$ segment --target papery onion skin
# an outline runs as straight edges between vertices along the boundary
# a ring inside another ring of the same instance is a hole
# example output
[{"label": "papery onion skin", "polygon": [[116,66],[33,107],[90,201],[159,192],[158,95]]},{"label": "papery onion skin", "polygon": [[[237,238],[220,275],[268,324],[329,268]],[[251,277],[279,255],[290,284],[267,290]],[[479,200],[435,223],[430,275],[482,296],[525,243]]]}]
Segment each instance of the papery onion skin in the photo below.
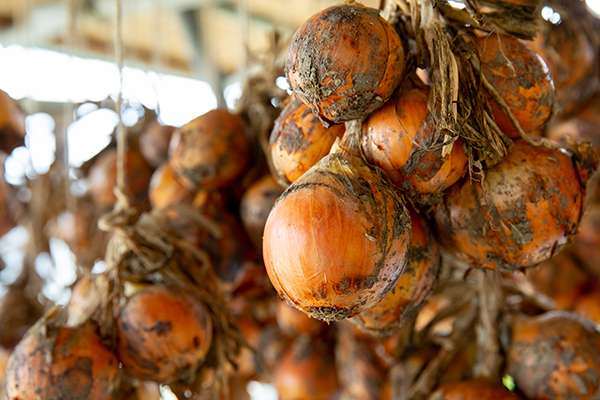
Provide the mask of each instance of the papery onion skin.
[{"label": "papery onion skin", "polygon": [[294,97],[288,105],[284,108],[279,116],[275,121],[270,140],[271,158],[275,170],[281,179],[289,183],[293,183],[297,179],[318,161],[328,154],[336,138],[341,138],[345,131],[345,125],[335,125],[327,129],[318,119],[298,98]]},{"label": "papery onion skin", "polygon": [[89,324],[78,328],[56,327],[44,328],[43,324],[38,323],[31,328],[14,350],[7,363],[6,386],[8,398],[12,400],[48,400],[61,399],[84,400],[108,400],[113,398],[119,387],[121,375],[117,358],[112,352],[102,345],[99,337]]},{"label": "papery onion skin", "polygon": [[270,214],[265,229],[263,245],[265,265],[271,281],[281,298],[312,317],[328,321],[341,320],[373,307],[393,288],[405,268],[410,240],[410,218],[400,195],[387,179],[363,163],[361,158],[347,154],[333,153],[321,160],[282,194]]},{"label": "papery onion skin", "polygon": [[285,66],[286,75],[292,89],[301,99],[326,125],[339,123],[360,118],[367,115],[383,105],[400,82],[405,68],[404,49],[400,38],[392,26],[380,16],[378,10],[355,3],[337,5],[319,12],[303,23],[292,39]]},{"label": "papery onion skin", "polygon": [[589,400],[598,398],[600,394],[600,352],[600,335],[593,323],[573,313],[561,311],[553,311],[534,317],[519,315],[515,316],[512,326],[511,341],[506,350],[507,374],[512,376],[519,391],[530,399],[545,399],[566,400],[570,399]]},{"label": "papery onion skin", "polygon": [[176,177],[167,161],[165,162],[156,169],[152,175],[148,192],[150,204],[154,210],[161,210],[173,205],[180,204],[191,204],[194,198],[194,193],[188,190]]},{"label": "papery onion skin", "polygon": [[548,259],[570,242],[578,227],[583,210],[587,172],[576,167],[571,154],[547,139],[539,139],[543,145],[536,147],[522,140],[516,140],[513,150],[497,165],[485,171],[484,186],[479,182],[465,178],[448,190],[442,202],[436,207],[434,215],[437,234],[445,245],[477,267],[496,268],[512,271],[536,265]]},{"label": "papery onion skin", "polygon": [[153,380],[162,383],[170,383],[179,380],[188,381],[194,379],[196,370],[209,351],[212,340],[212,322],[200,301],[186,290],[163,285],[153,285],[145,288],[131,297],[123,309],[118,319],[118,354],[125,370],[141,379]]},{"label": "papery onion skin", "polygon": [[[550,73],[540,57],[531,48],[527,43],[515,38],[494,34],[474,40],[481,58],[483,74],[503,98],[526,134],[537,134],[547,124],[554,114],[554,109],[556,102],[556,94]],[[494,119],[500,129],[510,137],[518,139],[519,135],[508,117],[496,102],[490,96],[489,100]]]},{"label": "papery onion skin", "polygon": [[365,311],[349,320],[356,324],[364,331],[377,336],[388,336],[398,331],[403,327],[414,321],[418,313],[429,297],[436,284],[441,264],[441,254],[437,243],[434,238],[433,233],[424,218],[409,207],[411,222],[411,244],[408,263],[405,271],[392,290],[373,309]]},{"label": "papery onion skin", "polygon": [[[443,147],[438,146],[444,142],[444,136],[436,129],[434,115],[426,110],[430,89],[426,87],[417,87],[407,81],[383,107],[368,117],[363,124],[363,132],[362,147],[366,160],[384,170],[395,185],[408,193],[412,199],[426,201],[423,196],[441,192],[459,180],[467,171],[467,158],[464,153],[462,142],[460,138],[453,143],[451,152],[443,157]],[[427,149],[438,144],[437,149]]]}]

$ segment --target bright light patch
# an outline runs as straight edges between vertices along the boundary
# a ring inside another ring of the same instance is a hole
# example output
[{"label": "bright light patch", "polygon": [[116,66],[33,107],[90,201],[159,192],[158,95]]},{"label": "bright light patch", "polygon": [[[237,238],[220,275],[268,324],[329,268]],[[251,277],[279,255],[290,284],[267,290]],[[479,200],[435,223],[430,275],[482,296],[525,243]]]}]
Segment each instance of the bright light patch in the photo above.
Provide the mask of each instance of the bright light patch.
[{"label": "bright light patch", "polygon": [[25,254],[25,247],[30,238],[26,228],[19,226],[14,228],[6,234],[0,238],[0,255],[6,267],[0,272],[0,282],[4,285],[9,285],[15,282],[20,275],[22,271]]},{"label": "bright light patch", "polygon": [[466,7],[464,3],[460,2],[461,1],[448,0],[448,3],[453,7],[459,9],[463,9]]},{"label": "bright light patch", "polygon": [[241,82],[236,82],[229,85],[224,89],[224,97],[228,108],[234,110],[236,106],[237,101],[241,98],[242,92]]},{"label": "bright light patch", "polygon": [[179,127],[193,119],[217,107],[217,99],[208,83],[201,81],[180,77],[163,75],[158,83],[157,88],[160,112],[160,122],[165,125],[170,125]]},{"label": "bright light patch", "polygon": [[251,400],[278,400],[278,394],[277,390],[273,385],[269,384],[262,383],[255,381],[250,381],[247,385],[247,391],[250,396]]},{"label": "bright light patch", "polygon": [[98,153],[110,143],[110,137],[118,122],[118,116],[114,111],[107,109],[99,109],[86,115],[69,126],[67,131],[69,151],[69,165],[78,167],[86,161]]},{"label": "bright light patch", "polygon": [[586,0],[586,1],[588,8],[589,9],[598,17],[600,17],[600,0]]},{"label": "bright light patch", "polygon": [[25,140],[26,146],[29,150],[32,164],[34,169],[37,174],[43,174],[47,172],[55,159],[56,144],[54,131],[55,123],[53,119],[49,114],[41,113],[29,115],[26,119],[26,133]]},{"label": "bright light patch", "polygon": [[542,9],[541,13],[542,17],[543,18],[547,21],[551,22],[553,24],[558,24],[562,22],[562,18],[560,14],[554,11],[554,9],[548,6],[544,6]]}]

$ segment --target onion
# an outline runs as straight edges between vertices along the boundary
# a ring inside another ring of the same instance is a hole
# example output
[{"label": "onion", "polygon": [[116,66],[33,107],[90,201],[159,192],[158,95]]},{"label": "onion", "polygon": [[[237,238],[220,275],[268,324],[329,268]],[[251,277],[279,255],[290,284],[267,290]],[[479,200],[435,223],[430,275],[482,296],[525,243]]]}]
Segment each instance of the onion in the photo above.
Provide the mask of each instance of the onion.
[{"label": "onion", "polygon": [[[579,159],[580,153],[573,155],[547,139],[540,139],[540,146],[536,147],[523,140],[516,140],[514,148],[500,163],[486,171],[483,183],[473,182],[466,178],[450,188],[442,202],[436,208],[434,217],[438,234],[449,248],[478,267],[494,268],[498,267],[505,270],[515,270],[536,265],[548,259],[569,242],[577,230],[582,214],[585,195],[585,185],[589,170],[580,167]],[[597,166],[597,159],[590,160],[590,171]]]},{"label": "onion", "polygon": [[[537,134],[553,116],[556,96],[552,79],[543,61],[527,43],[515,38],[494,34],[476,39],[475,43],[478,48],[482,65],[482,72],[486,79],[493,85],[504,100],[524,131],[529,134]],[[510,137],[517,138],[519,135],[508,117],[495,101],[489,96],[490,104],[494,118],[499,128]]]},{"label": "onion", "polygon": [[151,177],[149,189],[149,201],[153,209],[160,210],[176,204],[191,204],[194,198],[194,194],[185,187],[176,177],[167,161],[156,169]]},{"label": "onion", "polygon": [[381,109],[371,115],[364,123],[362,147],[367,161],[384,170],[396,186],[404,190],[415,200],[423,200],[422,196],[442,191],[456,182],[465,174],[467,167],[467,159],[463,151],[462,141],[460,138],[453,143],[451,153],[444,155],[441,145],[445,138],[437,129],[433,113],[428,112],[427,105],[430,92],[429,87],[419,87],[408,80]]},{"label": "onion", "polygon": [[101,341],[89,324],[78,328],[57,327],[46,325],[44,321],[40,321],[31,328],[15,348],[8,361],[6,377],[6,387],[9,400],[44,400],[67,399],[106,400],[112,399],[119,387],[120,377],[119,362],[113,353],[101,344]]},{"label": "onion", "polygon": [[374,307],[394,286],[400,277],[407,262],[410,237],[410,220],[402,199],[396,190],[383,175],[373,170],[351,151],[341,150],[342,146],[358,151],[357,130],[347,132],[338,152],[329,155],[318,162],[279,197],[268,218],[264,234],[263,249],[265,264],[270,280],[282,299],[314,318],[329,321],[342,320]]},{"label": "onion", "polygon": [[574,253],[580,261],[580,266],[588,273],[596,278],[600,278],[600,265],[598,262],[600,255],[600,231],[598,227],[600,226],[600,204],[591,204],[582,221],[580,228],[575,238],[572,246]]},{"label": "onion", "polygon": [[441,386],[433,393],[429,396],[428,400],[479,400],[483,399],[492,400],[517,400],[520,398],[511,392],[500,384],[484,378],[480,378],[474,380],[449,383]]},{"label": "onion", "polygon": [[14,148],[25,145],[25,141],[24,139],[26,134],[25,125],[26,115],[20,108],[17,102],[13,99],[5,92],[0,89],[0,150],[8,154],[10,154]]},{"label": "onion", "polygon": [[529,317],[521,315],[515,316],[512,326],[511,342],[506,350],[507,374],[512,376],[519,391],[530,399],[555,399],[560,400],[573,399],[586,400],[599,398],[600,388],[598,384],[600,377],[600,334],[595,328],[594,324],[572,313],[560,311],[546,313],[536,317]]},{"label": "onion", "polygon": [[[88,177],[89,191],[96,206],[102,208],[112,207],[116,203],[117,199],[114,194],[113,190],[116,185],[117,175],[117,153],[116,149],[110,149],[105,153],[100,155],[91,166]],[[126,188],[133,200],[136,206],[141,207],[145,209],[149,209],[148,190],[149,184],[153,171],[136,148],[129,148],[125,154],[125,164]]]},{"label": "onion", "polygon": [[187,123],[174,133],[170,143],[169,152],[169,162],[175,174],[188,189],[194,191],[201,189],[217,189],[225,187],[234,181],[245,169],[248,163],[250,155],[250,141],[242,117],[237,114],[232,114],[225,110],[212,110]]},{"label": "onion", "polygon": [[294,97],[290,103],[284,108],[274,124],[270,140],[271,158],[277,175],[285,182],[292,183],[317,162],[328,154],[336,138],[341,138],[345,131],[344,124],[326,128],[315,116],[298,98]]},{"label": "onion", "polygon": [[436,241],[431,230],[424,219],[409,207],[412,226],[412,237],[408,263],[403,274],[393,289],[373,309],[365,311],[350,320],[360,326],[361,329],[374,335],[386,336],[395,333],[415,320],[418,313],[427,300],[437,281],[441,263],[441,255]]},{"label": "onion", "polygon": [[169,144],[172,135],[176,128],[172,126],[161,125],[158,121],[153,121],[144,132],[139,135],[139,144],[140,152],[147,162],[154,168],[159,167],[163,162],[167,161]]},{"label": "onion", "polygon": [[574,112],[592,96],[598,87],[598,53],[585,31],[584,25],[575,20],[567,21],[566,17],[572,17],[568,15],[563,17],[566,21],[557,25],[541,20],[540,33],[532,43],[533,49],[539,53],[546,63],[551,74],[556,88],[558,101],[564,115]]},{"label": "onion", "polygon": [[153,380],[162,383],[170,383],[178,380],[193,381],[197,368],[205,359],[212,341],[212,324],[203,305],[192,294],[181,288],[176,288],[163,285],[152,285],[141,290],[130,298],[118,317],[118,354],[125,370],[141,379]]},{"label": "onion", "polygon": [[262,239],[265,225],[269,214],[275,201],[284,190],[269,174],[254,183],[243,195],[240,204],[240,215],[244,226],[248,234],[256,249],[262,250]]},{"label": "onion", "polygon": [[383,105],[400,82],[404,69],[404,51],[400,38],[392,26],[380,16],[377,9],[369,8],[357,3],[345,3],[325,9],[309,18],[294,34],[288,53],[285,67],[288,80],[292,89],[326,126],[364,117]]},{"label": "onion", "polygon": [[329,345],[323,342],[306,340],[307,336],[296,340],[280,361],[276,369],[273,382],[279,393],[279,400],[314,400],[331,399],[338,390],[338,383],[334,360],[334,355]]}]

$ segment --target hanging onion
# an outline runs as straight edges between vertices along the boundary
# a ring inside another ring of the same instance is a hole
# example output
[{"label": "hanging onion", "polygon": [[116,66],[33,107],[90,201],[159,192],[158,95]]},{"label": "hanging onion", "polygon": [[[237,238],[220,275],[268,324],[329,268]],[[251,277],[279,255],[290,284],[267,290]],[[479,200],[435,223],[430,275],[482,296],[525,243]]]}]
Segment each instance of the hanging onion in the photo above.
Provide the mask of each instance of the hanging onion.
[{"label": "hanging onion", "polygon": [[341,320],[372,308],[392,289],[400,277],[407,262],[410,239],[410,220],[402,198],[397,191],[382,174],[370,168],[357,156],[359,125],[355,123],[353,131],[348,130],[337,152],[330,154],[317,163],[281,195],[270,213],[265,229],[263,247],[265,265],[271,281],[281,298],[312,317],[328,321]]},{"label": "hanging onion", "polygon": [[357,3],[349,2],[322,10],[303,23],[292,39],[285,66],[288,80],[292,89],[311,110],[327,125],[336,124],[366,116],[384,104],[400,81],[404,71],[404,51],[400,38],[392,26],[379,15],[379,10],[366,7]]},{"label": "hanging onion", "polygon": [[[540,146],[536,147],[523,140],[516,140],[513,150],[497,165],[485,171],[483,182],[471,181],[467,177],[449,189],[444,199],[437,207],[434,215],[438,234],[449,248],[479,267],[497,268],[512,270],[536,265],[548,259],[569,242],[577,230],[582,215],[586,184],[590,171],[596,168],[598,160],[594,152],[572,154],[547,139],[540,139]],[[579,158],[585,156],[593,158],[586,161]],[[581,161],[589,166],[581,168]]]}]

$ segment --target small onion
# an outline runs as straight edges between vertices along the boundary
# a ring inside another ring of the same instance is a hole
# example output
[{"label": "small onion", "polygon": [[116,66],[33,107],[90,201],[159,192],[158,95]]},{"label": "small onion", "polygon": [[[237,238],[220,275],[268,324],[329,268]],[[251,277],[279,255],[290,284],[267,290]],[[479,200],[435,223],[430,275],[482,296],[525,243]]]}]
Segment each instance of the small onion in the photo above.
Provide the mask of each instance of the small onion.
[{"label": "small onion", "polygon": [[394,333],[416,319],[418,313],[427,300],[436,283],[441,263],[441,254],[432,232],[424,219],[409,207],[412,226],[412,236],[408,264],[403,274],[393,289],[373,309],[365,311],[350,320],[360,326],[361,329],[374,335],[389,335]]},{"label": "small onion", "polygon": [[[443,200],[436,208],[434,217],[438,234],[446,245],[477,267],[498,268],[509,270],[515,270],[536,265],[548,259],[564,246],[570,242],[577,229],[582,215],[588,171],[577,160],[579,153],[573,155],[547,139],[540,139],[540,146],[535,147],[523,140],[516,140],[513,150],[497,165],[485,171],[483,183],[470,181],[468,177],[451,187]],[[590,161],[590,170],[594,170],[598,163],[596,158]]]},{"label": "small onion", "polygon": [[437,129],[433,113],[428,112],[427,106],[430,89],[426,87],[419,87],[407,81],[381,109],[371,115],[363,125],[363,136],[362,147],[367,161],[381,168],[387,173],[394,184],[408,193],[412,198],[419,200],[422,196],[441,192],[456,182],[466,173],[467,161],[460,138],[455,141],[449,154],[444,155],[441,145],[445,138]]},{"label": "small onion", "polygon": [[[554,86],[549,72],[543,61],[538,55],[526,42],[507,36],[492,34],[487,36],[476,39],[475,43],[478,48],[482,64],[482,73],[504,99],[523,130],[529,134],[537,134],[547,123],[553,115],[556,98]],[[510,137],[517,138],[519,135],[508,117],[496,102],[490,98],[493,116],[499,128]]]},{"label": "small onion", "polygon": [[216,109],[200,116],[187,123],[174,133],[170,143],[169,152],[169,162],[175,174],[183,184],[193,191],[200,189],[217,189],[225,187],[231,183],[246,169],[250,156],[250,142],[242,117],[238,114],[232,114],[225,110]]},{"label": "small onion", "polygon": [[[322,159],[293,184],[279,197],[268,218],[264,234],[263,249],[265,264],[270,280],[282,299],[314,318],[329,321],[342,320],[374,307],[394,287],[406,265],[410,240],[410,219],[403,200],[395,189],[384,176],[372,169],[351,152],[340,150]],[[346,136],[356,133],[347,131]],[[358,151],[358,142],[353,144]]]},{"label": "small onion", "polygon": [[139,378],[165,383],[170,383],[179,380],[186,382],[194,379],[197,368],[205,359],[212,341],[212,323],[204,307],[196,297],[185,290],[164,285],[153,285],[145,288],[129,298],[118,319],[118,354],[125,370]]},{"label": "small onion", "polygon": [[366,116],[384,104],[401,80],[405,66],[404,51],[400,38],[392,26],[380,16],[377,9],[369,8],[357,3],[346,3],[327,8],[312,16],[297,30],[292,39],[285,66],[288,80],[292,89],[300,98],[326,125],[336,124]]},{"label": "small onion", "polygon": [[270,139],[271,158],[276,172],[282,180],[291,184],[318,161],[328,154],[336,138],[341,138],[345,131],[345,125],[338,125],[326,128],[300,100],[294,97],[290,103],[284,108],[274,124]]},{"label": "small onion", "polygon": [[74,328],[46,326],[41,320],[30,329],[16,347],[8,360],[6,378],[6,387],[9,400],[47,400],[64,399],[111,400],[119,388],[120,376],[119,362],[113,353],[101,344],[101,340],[90,325]]},{"label": "small onion", "polygon": [[7,153],[11,153],[14,148],[25,145],[25,134],[26,136],[25,125],[26,115],[20,108],[17,102],[13,99],[5,92],[0,89],[0,149]]},{"label": "small onion", "polygon": [[483,378],[473,380],[450,383],[441,386],[433,393],[429,396],[428,400],[479,400],[483,399],[490,400],[519,400],[519,397],[500,384]]},{"label": "small onion", "polygon": [[332,399],[338,390],[338,381],[336,372],[333,352],[328,344],[318,341],[311,341],[304,337],[296,340],[283,356],[276,369],[273,382],[279,393],[279,400],[317,400]]},{"label": "small onion", "polygon": [[192,204],[194,197],[194,193],[190,191],[178,180],[168,162],[163,162],[154,172],[151,178],[149,188],[149,201],[153,209],[160,210],[176,204]]},{"label": "small onion", "polygon": [[515,316],[512,326],[511,342],[504,344],[508,347],[506,351],[507,373],[512,376],[519,391],[530,399],[548,399],[565,400],[569,399],[588,400],[600,397],[600,387],[598,383],[600,379],[600,334],[591,322],[575,314],[562,311],[555,311],[532,317],[521,315]]}]

